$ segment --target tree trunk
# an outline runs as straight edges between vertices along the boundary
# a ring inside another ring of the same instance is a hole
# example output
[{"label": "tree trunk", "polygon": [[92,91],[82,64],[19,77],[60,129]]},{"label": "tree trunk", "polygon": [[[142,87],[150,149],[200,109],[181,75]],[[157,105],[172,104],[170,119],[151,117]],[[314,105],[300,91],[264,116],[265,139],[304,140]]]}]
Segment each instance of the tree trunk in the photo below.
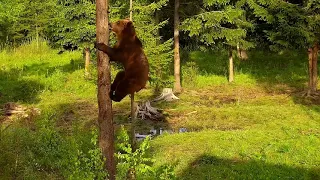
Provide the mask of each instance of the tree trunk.
[{"label": "tree trunk", "polygon": [[36,23],[36,41],[37,51],[39,48],[39,33],[38,26]]},{"label": "tree trunk", "polygon": [[133,19],[133,0],[130,0],[130,11],[129,9],[130,13],[130,21],[134,20]]},{"label": "tree trunk", "polygon": [[[115,180],[116,168],[115,160],[114,155],[115,150],[114,145],[114,130],[113,123],[112,102],[109,96],[109,94],[111,82],[109,57],[101,51],[97,51],[98,64],[98,83],[97,81],[98,89],[98,96],[97,94],[98,101],[99,113],[98,117],[99,129],[99,145],[102,150],[102,153],[106,159],[106,167],[110,180]],[[104,43],[108,44],[109,39],[108,16],[108,0],[96,0],[96,36],[97,42]]]},{"label": "tree trunk", "polygon": [[230,48],[229,53],[229,82],[233,82],[234,80],[234,67],[233,60],[232,51]]},{"label": "tree trunk", "polygon": [[237,43],[237,55],[239,59],[243,60],[247,60],[248,58],[247,51],[241,48],[239,43]]},{"label": "tree trunk", "polygon": [[[134,94],[133,92],[130,96],[131,104],[131,137],[132,135],[131,143],[133,151],[135,150],[136,146],[135,129],[135,119],[136,121],[135,112],[135,107],[134,98]],[[134,1],[130,0],[130,21],[133,21],[133,2]]]},{"label": "tree trunk", "polygon": [[89,73],[90,59],[90,48],[85,48],[85,74],[88,75]]},{"label": "tree trunk", "polygon": [[135,131],[136,117],[135,112],[136,112],[134,100],[134,93],[132,93],[131,96],[130,100],[131,98],[131,131],[132,141],[131,139],[132,150],[135,151],[136,149],[136,144]]},{"label": "tree trunk", "polygon": [[[161,11],[157,10],[155,12],[155,23],[158,25],[160,22],[160,12]],[[157,28],[156,36],[157,38],[156,43],[158,46],[161,42],[160,37],[160,28]],[[160,1],[158,0],[154,1],[156,2]]]},{"label": "tree trunk", "polygon": [[319,45],[316,43],[314,46],[308,49],[308,53],[309,69],[309,78],[308,89],[309,87],[308,93],[311,94],[316,92],[317,90],[317,86],[318,70],[317,65],[318,57]]},{"label": "tree trunk", "polygon": [[181,86],[180,69],[180,60],[179,43],[179,26],[180,22],[179,17],[179,11],[178,13],[179,7],[179,0],[175,0],[175,4],[174,21],[174,78],[175,76],[174,91],[177,92],[181,92]]}]

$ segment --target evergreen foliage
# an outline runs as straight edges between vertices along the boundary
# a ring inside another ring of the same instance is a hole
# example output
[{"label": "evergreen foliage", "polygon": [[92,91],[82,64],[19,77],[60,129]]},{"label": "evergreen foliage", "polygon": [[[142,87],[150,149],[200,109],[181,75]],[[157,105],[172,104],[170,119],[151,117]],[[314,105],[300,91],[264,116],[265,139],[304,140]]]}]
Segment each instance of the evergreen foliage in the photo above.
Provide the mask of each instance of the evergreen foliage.
[{"label": "evergreen foliage", "polygon": [[47,37],[45,32],[49,23],[55,16],[56,11],[55,6],[55,1],[49,1],[35,0],[31,1],[23,0],[19,0],[9,1],[5,0],[4,2],[1,2],[0,10],[2,11],[0,14],[0,22],[1,28],[0,39],[2,43],[6,43],[10,42],[15,44],[19,44],[23,41],[33,38],[37,38],[37,41],[41,37]]},{"label": "evergreen foliage", "polygon": [[69,0],[58,0],[57,5],[58,11],[57,16],[51,24],[49,31],[51,43],[52,43],[57,47],[63,47],[69,49],[76,49],[80,47],[82,48],[87,47],[93,46],[93,42],[95,41],[95,1],[91,0],[83,0],[79,1]]},{"label": "evergreen foliage", "polygon": [[292,1],[274,0],[270,1],[258,0],[248,0],[247,2],[249,6],[255,15],[260,20],[256,28],[260,30],[261,36],[265,36],[270,43],[271,50],[279,51],[285,49],[306,49],[311,46],[315,43],[319,41],[320,14],[319,12],[320,2],[312,0],[302,1]]},{"label": "evergreen foliage", "polygon": [[254,45],[246,40],[247,29],[253,26],[252,24],[246,20],[246,15],[241,5],[242,1],[216,0],[205,0],[200,7],[199,12],[189,18],[185,19],[183,23],[182,28],[184,31],[188,31],[190,36],[195,36],[199,37],[201,41],[207,45],[217,44],[215,43],[221,42],[227,45],[235,47],[239,43],[242,48],[246,49],[251,47]]}]

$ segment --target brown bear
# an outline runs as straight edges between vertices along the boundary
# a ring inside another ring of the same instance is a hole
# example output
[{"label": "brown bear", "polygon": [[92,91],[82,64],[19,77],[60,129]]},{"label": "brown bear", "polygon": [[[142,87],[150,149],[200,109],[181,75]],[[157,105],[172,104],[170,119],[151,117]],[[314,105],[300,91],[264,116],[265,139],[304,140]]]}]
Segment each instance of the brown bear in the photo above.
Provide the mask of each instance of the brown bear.
[{"label": "brown bear", "polygon": [[115,34],[117,38],[117,42],[113,48],[110,47],[103,43],[96,43],[95,45],[97,49],[102,51],[106,53],[109,57],[110,61],[114,61],[119,62],[124,66],[124,71],[120,71],[116,76],[111,86],[110,97],[113,101],[120,102],[126,95],[131,94],[139,91],[145,87],[146,83],[149,78],[149,66],[147,58],[144,53],[141,42],[136,35],[135,29],[132,22],[126,19],[120,20],[115,23],[110,23],[109,27]]}]

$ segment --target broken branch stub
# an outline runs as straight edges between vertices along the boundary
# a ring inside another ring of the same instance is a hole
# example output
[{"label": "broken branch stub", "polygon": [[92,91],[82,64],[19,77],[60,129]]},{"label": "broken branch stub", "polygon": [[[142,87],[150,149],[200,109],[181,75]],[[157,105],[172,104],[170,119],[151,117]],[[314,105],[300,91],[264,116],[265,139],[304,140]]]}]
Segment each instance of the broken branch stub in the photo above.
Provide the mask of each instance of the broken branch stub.
[{"label": "broken branch stub", "polygon": [[151,106],[150,101],[145,101],[147,102],[140,102],[137,107],[136,112],[137,117],[143,120],[163,120],[164,118],[164,117],[160,110],[156,108]]}]

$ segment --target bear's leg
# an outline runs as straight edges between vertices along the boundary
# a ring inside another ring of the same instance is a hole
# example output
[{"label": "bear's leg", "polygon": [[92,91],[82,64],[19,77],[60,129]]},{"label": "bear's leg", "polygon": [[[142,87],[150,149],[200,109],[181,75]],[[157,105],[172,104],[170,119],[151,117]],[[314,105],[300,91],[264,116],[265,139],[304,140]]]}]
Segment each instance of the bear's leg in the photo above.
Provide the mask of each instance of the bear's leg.
[{"label": "bear's leg", "polygon": [[122,81],[125,77],[125,71],[122,71],[118,72],[111,86],[111,90],[114,91],[115,91],[117,86],[119,85],[120,81]]},{"label": "bear's leg", "polygon": [[135,92],[135,85],[134,80],[130,79],[123,79],[118,85],[116,89],[113,93],[111,97],[112,100],[118,102],[120,102],[126,95],[131,94]]},{"label": "bear's leg", "polygon": [[111,87],[109,94],[111,98],[115,92],[116,89],[119,84],[125,77],[125,72],[123,71],[119,71],[121,72],[118,72],[111,86]]}]

